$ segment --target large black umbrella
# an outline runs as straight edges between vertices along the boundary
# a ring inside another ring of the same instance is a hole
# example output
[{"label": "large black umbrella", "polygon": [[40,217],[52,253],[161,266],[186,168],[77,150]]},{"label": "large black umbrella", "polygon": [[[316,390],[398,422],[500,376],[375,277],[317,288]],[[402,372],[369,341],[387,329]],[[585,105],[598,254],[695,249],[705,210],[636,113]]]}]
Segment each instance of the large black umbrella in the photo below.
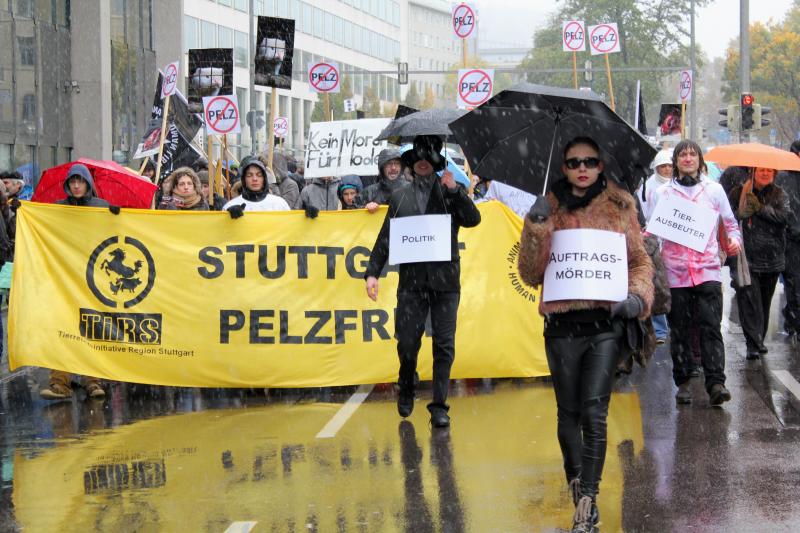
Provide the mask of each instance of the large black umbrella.
[{"label": "large black umbrella", "polygon": [[467,111],[458,109],[428,109],[430,110],[418,111],[395,119],[382,131],[376,140],[387,140],[397,145],[407,142],[412,142],[417,135],[437,135],[445,137],[453,136],[448,124],[465,115]]},{"label": "large black umbrella", "polygon": [[535,194],[546,191],[548,185],[561,176],[562,152],[566,142],[578,136],[589,136],[600,146],[605,164],[605,175],[633,188],[639,179],[647,175],[647,168],[657,152],[644,137],[610,109],[595,93],[523,83],[501,92],[484,104],[451,123],[450,128],[463,151],[474,173],[488,179],[494,179]]}]

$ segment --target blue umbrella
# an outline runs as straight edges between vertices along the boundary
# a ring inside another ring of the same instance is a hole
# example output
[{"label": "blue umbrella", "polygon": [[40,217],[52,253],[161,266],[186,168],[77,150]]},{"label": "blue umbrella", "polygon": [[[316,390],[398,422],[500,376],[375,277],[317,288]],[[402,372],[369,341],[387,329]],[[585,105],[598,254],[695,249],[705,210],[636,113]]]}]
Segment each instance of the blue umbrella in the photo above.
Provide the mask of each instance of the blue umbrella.
[{"label": "blue umbrella", "polygon": [[[443,149],[442,153],[445,157],[447,162],[447,168],[453,175],[456,182],[462,184],[469,190],[470,185],[470,181],[467,175],[452,159],[449,155],[447,155]],[[412,148],[412,144],[405,144],[400,147],[400,153],[402,154]],[[441,177],[443,173],[442,170],[436,174]]]}]

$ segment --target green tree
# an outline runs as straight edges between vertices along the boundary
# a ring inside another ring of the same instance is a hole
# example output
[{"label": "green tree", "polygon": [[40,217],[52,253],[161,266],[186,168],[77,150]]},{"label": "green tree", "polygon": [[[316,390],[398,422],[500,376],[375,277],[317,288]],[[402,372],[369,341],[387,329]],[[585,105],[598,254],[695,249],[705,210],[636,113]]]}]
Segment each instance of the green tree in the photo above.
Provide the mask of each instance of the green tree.
[{"label": "green tree", "polygon": [[417,83],[411,82],[403,104],[409,107],[416,109],[420,109],[422,102],[418,91],[417,90]]},{"label": "green tree", "polygon": [[370,87],[365,89],[364,98],[362,108],[366,118],[376,118],[381,116],[381,109],[380,100],[373,89]]},{"label": "green tree", "polygon": [[432,86],[427,86],[425,93],[425,97],[421,105],[421,109],[430,109],[434,107],[436,103],[436,98]]},{"label": "green tree", "polygon": [[[800,0],[795,0],[783,23],[765,25],[757,23],[750,26],[750,40],[751,90],[757,103],[772,107],[771,119],[782,145],[787,145],[793,141],[800,130],[800,79],[797,74],[800,70]],[[724,92],[727,102],[738,103],[740,94],[740,56],[738,40],[734,40],[727,52],[724,79]]]},{"label": "green tree", "polygon": [[[536,70],[572,67],[572,54],[562,51],[562,22],[566,20],[583,20],[587,26],[614,21],[618,26],[621,52],[607,55],[612,69],[636,67],[647,68],[670,66],[687,66],[689,62],[689,26],[690,0],[564,0],[547,25],[534,33],[534,46],[523,62],[528,82],[573,88],[573,73],[543,73]],[[654,106],[663,99],[674,101],[677,97],[662,94],[662,82],[669,73],[647,72],[618,72],[611,74],[617,113],[633,123],[636,106],[636,82],[641,81],[644,101]],[[587,38],[587,51],[577,53],[577,62],[581,71],[585,60],[591,60],[594,71],[591,87],[596,92],[606,94],[606,100],[610,102],[610,93],[605,68],[605,56],[590,56]],[[695,0],[696,7],[704,7],[710,0]],[[703,83],[696,72],[694,83]],[[580,72],[579,84],[586,84]]]}]

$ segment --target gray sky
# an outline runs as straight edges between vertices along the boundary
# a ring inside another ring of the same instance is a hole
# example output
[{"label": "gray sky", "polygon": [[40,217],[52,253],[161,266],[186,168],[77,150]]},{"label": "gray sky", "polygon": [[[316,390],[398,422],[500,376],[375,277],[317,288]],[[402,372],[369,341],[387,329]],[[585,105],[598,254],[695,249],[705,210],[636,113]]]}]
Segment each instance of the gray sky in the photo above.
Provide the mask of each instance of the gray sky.
[{"label": "gray sky", "polygon": [[[530,48],[532,33],[545,22],[549,13],[555,11],[553,0],[472,0],[478,5],[480,20],[481,36],[486,46],[516,45]],[[710,57],[723,57],[730,40],[738,36],[739,30],[739,2],[735,0],[715,0],[708,7],[698,10],[696,22],[697,41]],[[750,2],[750,23],[758,21],[765,22],[772,18],[775,22],[781,20],[792,4],[792,0],[759,0]],[[593,21],[585,21],[589,24]]]}]

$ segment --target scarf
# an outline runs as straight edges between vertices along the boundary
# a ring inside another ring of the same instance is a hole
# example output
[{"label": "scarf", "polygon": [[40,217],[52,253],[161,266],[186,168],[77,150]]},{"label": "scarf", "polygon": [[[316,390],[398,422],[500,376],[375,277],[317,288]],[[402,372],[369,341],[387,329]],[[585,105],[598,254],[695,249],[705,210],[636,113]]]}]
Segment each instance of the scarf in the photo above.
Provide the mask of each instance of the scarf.
[{"label": "scarf", "polygon": [[601,174],[595,182],[588,188],[583,196],[577,196],[572,193],[572,185],[566,177],[560,180],[553,185],[552,191],[558,200],[560,205],[565,206],[568,211],[571,211],[588,206],[592,200],[604,191],[607,186],[606,178]]},{"label": "scarf", "polygon": [[685,187],[690,187],[695,185],[700,182],[700,173],[698,173],[697,176],[682,175],[676,178],[677,183]]},{"label": "scarf", "polygon": [[202,199],[200,195],[196,191],[188,195],[184,195],[180,194],[177,190],[172,190],[172,196],[180,200],[182,204],[182,209],[190,209],[196,206]]},{"label": "scarf", "polygon": [[246,200],[253,202],[258,202],[262,201],[266,197],[269,192],[268,185],[265,178],[263,189],[259,191],[251,191],[244,183],[244,179],[242,182],[242,197]]}]

